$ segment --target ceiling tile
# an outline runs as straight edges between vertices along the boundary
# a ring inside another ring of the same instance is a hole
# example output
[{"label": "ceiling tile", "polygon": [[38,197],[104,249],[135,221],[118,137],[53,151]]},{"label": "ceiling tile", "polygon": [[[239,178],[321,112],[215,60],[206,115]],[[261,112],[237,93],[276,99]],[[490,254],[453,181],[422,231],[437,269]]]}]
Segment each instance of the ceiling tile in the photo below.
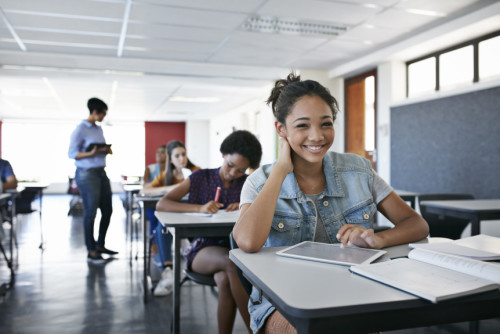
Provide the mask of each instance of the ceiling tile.
[{"label": "ceiling tile", "polygon": [[339,2],[319,1],[313,0],[309,1],[293,0],[270,0],[265,3],[263,7],[259,9],[258,14],[266,16],[275,16],[283,18],[297,18],[303,20],[308,20],[324,22],[341,23],[349,25],[358,24],[377,12],[377,9],[365,7],[355,3]]}]

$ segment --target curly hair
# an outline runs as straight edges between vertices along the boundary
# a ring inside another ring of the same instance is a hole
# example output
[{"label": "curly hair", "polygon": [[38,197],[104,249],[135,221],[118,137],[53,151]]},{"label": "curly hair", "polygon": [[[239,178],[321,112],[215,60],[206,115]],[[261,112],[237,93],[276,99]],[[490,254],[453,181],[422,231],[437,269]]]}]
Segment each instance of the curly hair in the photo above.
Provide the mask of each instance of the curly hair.
[{"label": "curly hair", "polygon": [[262,154],[262,150],[261,145],[259,141],[251,132],[244,130],[235,131],[225,138],[220,147],[220,152],[223,154],[232,154],[236,153],[248,159],[251,168],[255,169],[259,166]]},{"label": "curly hair", "polygon": [[310,80],[301,81],[300,75],[296,75],[293,71],[285,79],[280,79],[276,81],[269,97],[266,102],[271,105],[273,113],[277,121],[284,124],[286,119],[295,103],[304,96],[317,96],[324,100],[330,108],[335,121],[338,110],[338,104],[335,98],[331,94],[329,90],[316,81]]}]

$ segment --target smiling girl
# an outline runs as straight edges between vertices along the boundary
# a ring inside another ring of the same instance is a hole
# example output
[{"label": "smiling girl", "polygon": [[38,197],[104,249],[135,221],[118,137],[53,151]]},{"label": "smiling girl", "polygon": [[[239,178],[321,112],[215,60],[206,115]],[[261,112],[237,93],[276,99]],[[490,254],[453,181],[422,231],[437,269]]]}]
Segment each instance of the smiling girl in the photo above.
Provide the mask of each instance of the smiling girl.
[{"label": "smiling girl", "polygon": [[[278,160],[272,165],[264,165],[247,178],[241,194],[239,219],[233,231],[234,238],[241,249],[247,252],[257,252],[263,247],[293,245],[303,241],[312,241],[328,243],[341,243],[341,247],[352,245],[377,249],[424,239],[428,233],[427,223],[394,192],[392,188],[379,177],[368,160],[352,154],[342,154],[329,151],[335,137],[334,124],[338,108],[337,102],[325,87],[312,80],[301,81],[299,76],[292,73],[285,79],[277,81],[267,102],[271,104],[276,120],[275,125],[279,140]],[[251,327],[255,333],[296,333],[293,327],[262,295],[262,304],[249,304]],[[396,226],[390,229],[376,234],[373,229],[377,209]],[[259,300],[259,292],[254,288],[250,300]]]}]

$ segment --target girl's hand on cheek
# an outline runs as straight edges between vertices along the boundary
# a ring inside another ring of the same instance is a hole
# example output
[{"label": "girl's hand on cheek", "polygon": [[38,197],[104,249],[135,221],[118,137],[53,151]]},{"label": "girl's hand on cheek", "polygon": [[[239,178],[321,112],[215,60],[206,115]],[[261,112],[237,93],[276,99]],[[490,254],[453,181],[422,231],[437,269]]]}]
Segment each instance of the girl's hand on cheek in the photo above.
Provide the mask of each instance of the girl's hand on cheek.
[{"label": "girl's hand on cheek", "polygon": [[276,163],[276,165],[282,166],[281,167],[286,174],[292,173],[293,169],[293,164],[291,158],[291,148],[286,138],[284,137],[280,137],[279,140],[278,155],[278,159]]}]

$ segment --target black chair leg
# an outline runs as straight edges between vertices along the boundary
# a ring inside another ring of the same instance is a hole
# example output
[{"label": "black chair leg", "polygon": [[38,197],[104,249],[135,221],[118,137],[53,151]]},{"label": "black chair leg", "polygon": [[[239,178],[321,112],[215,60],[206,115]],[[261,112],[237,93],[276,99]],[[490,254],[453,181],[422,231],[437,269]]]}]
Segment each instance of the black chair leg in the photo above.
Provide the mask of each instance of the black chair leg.
[{"label": "black chair leg", "polygon": [[15,281],[15,274],[13,266],[12,261],[8,258],[4,248],[1,242],[0,243],[0,250],[3,255],[4,258],[10,271],[10,281],[7,283],[2,284],[0,288],[0,295],[4,296],[6,292],[6,291],[10,290],[13,286]]}]

